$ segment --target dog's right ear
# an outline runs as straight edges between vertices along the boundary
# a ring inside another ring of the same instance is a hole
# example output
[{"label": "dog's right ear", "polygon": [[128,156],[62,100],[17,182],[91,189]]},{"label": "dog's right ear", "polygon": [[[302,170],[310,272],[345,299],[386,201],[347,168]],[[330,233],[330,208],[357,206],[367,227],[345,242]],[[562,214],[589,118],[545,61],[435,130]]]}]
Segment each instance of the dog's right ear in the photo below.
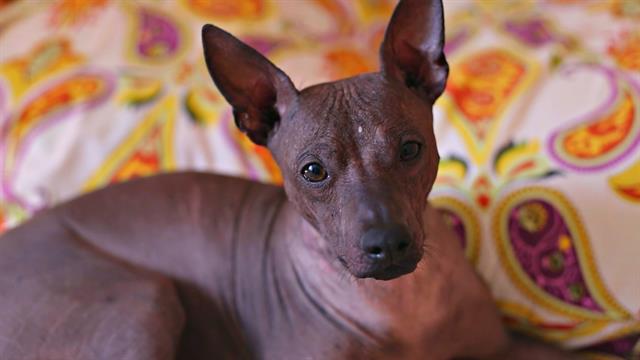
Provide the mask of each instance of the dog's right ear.
[{"label": "dog's right ear", "polygon": [[272,131],[290,103],[294,100],[298,93],[288,76],[255,50],[220,28],[207,24],[202,29],[202,37],[206,64],[209,72],[214,82],[227,101],[233,108],[233,112],[236,124],[241,131],[248,135],[253,142],[260,145],[266,145]]}]

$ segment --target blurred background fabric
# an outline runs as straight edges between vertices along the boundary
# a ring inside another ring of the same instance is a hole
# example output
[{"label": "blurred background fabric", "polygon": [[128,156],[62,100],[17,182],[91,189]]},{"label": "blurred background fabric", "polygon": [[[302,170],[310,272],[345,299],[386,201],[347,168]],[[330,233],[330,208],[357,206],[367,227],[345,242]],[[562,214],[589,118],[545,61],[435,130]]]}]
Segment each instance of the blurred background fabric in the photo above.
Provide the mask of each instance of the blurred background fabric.
[{"label": "blurred background fabric", "polygon": [[[601,0],[477,1],[445,0],[448,58],[452,70],[446,92],[434,107],[436,133],[442,161],[431,199],[460,238],[468,256],[492,290],[508,326],[570,348],[581,348],[595,358],[610,359],[640,357],[640,0]],[[235,128],[229,106],[214,87],[204,65],[200,36],[201,25],[213,22],[259,50],[290,75],[298,88],[378,69],[378,48],[395,1],[379,0],[134,0],[0,0],[0,232],[19,224],[38,211],[75,196],[114,183],[162,172],[191,169],[237,175],[276,184],[283,180],[267,150],[254,145]]]}]

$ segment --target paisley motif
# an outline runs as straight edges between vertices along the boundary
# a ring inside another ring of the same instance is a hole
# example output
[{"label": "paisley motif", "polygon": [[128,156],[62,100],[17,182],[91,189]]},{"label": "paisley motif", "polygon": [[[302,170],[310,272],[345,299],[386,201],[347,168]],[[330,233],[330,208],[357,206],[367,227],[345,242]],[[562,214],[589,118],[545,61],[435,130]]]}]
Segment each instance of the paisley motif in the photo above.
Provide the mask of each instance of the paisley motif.
[{"label": "paisley motif", "polygon": [[73,75],[62,81],[50,87],[27,102],[15,117],[9,119],[7,140],[0,150],[1,157],[3,191],[10,193],[10,185],[12,177],[18,171],[20,156],[25,150],[24,144],[37,132],[42,130],[59,119],[64,119],[68,112],[90,108],[103,101],[110,95],[114,87],[114,83],[110,77],[100,73],[88,72]]},{"label": "paisley motif", "polygon": [[481,173],[475,177],[471,185],[471,195],[474,200],[479,207],[483,210],[487,210],[491,205],[496,193],[498,190],[496,186],[490,177],[485,173]]},{"label": "paisley motif", "polygon": [[[524,76],[527,66],[517,57],[503,50],[497,49],[495,50],[488,50],[472,55],[459,64],[454,65],[447,89],[455,103],[469,121],[476,125],[495,118],[504,106],[505,98],[512,94]],[[479,127],[475,129],[481,138],[487,134],[483,128]]]},{"label": "paisley motif", "polygon": [[80,1],[76,0],[57,0],[50,10],[52,11],[50,21],[51,25],[55,27],[60,26],[86,24],[96,15],[96,13],[107,5],[108,0],[84,0]]},{"label": "paisley motif", "polygon": [[334,18],[335,22],[335,28],[339,34],[344,34],[342,35],[353,33],[354,29],[353,19],[348,8],[344,6],[345,4],[338,0],[312,0],[318,7],[323,9]]},{"label": "paisley motif", "polygon": [[517,94],[524,89],[534,74],[536,67],[518,56],[502,49],[488,49],[468,56],[458,63],[453,63],[451,73],[446,91],[449,96],[443,104],[454,125],[462,136],[474,161],[479,164],[484,164],[488,158],[496,136],[502,113],[510,102],[514,100]]},{"label": "paisley motif", "polygon": [[68,39],[60,38],[53,38],[40,43],[22,57],[8,60],[0,65],[0,76],[4,78],[8,83],[15,99],[19,98],[34,85],[43,80],[51,76],[78,65],[85,62],[85,57],[73,51],[72,47]]},{"label": "paisley motif", "polygon": [[182,4],[194,14],[203,18],[219,20],[231,20],[236,18],[243,19],[255,19],[259,18],[265,14],[267,7],[264,0],[236,0],[232,1],[224,0],[182,0]]},{"label": "paisley motif", "polygon": [[117,96],[117,102],[131,106],[137,106],[146,104],[159,97],[163,89],[163,82],[155,78],[125,74],[119,79],[119,88]]},{"label": "paisley motif", "polygon": [[615,15],[621,17],[626,17],[631,18],[640,19],[640,4],[634,1],[620,0],[612,0],[609,5],[611,6],[611,12]]},{"label": "paisley motif", "polygon": [[[372,27],[372,29],[371,33],[367,42],[369,45],[369,49],[379,49],[384,39],[385,33],[386,28],[383,26],[379,26],[375,27]],[[374,58],[372,54],[368,54],[372,59]]]},{"label": "paisley motif", "polygon": [[632,359],[637,358],[640,354],[634,352],[635,347],[640,343],[640,330],[635,331],[624,336],[615,336],[605,341],[600,342],[585,349],[583,349],[591,353],[604,354],[618,356],[622,358]]},{"label": "paisley motif", "polygon": [[523,43],[532,47],[539,47],[552,42],[555,38],[551,27],[546,19],[542,18],[529,18],[527,19],[510,19],[505,22],[504,27],[506,31]]},{"label": "paisley motif", "polygon": [[610,83],[614,88],[610,97],[598,110],[575,121],[573,126],[554,132],[549,139],[549,150],[553,158],[565,167],[578,171],[596,171],[610,166],[630,154],[640,144],[640,101],[629,84],[621,80],[616,80],[612,71],[601,69],[609,77]]},{"label": "paisley motif", "polygon": [[509,183],[523,179],[536,179],[550,177],[558,174],[559,172],[551,167],[546,158],[540,155],[540,143],[536,140],[524,141],[518,143],[510,142],[498,150],[494,157],[493,166],[494,171],[500,180],[500,184]]},{"label": "paisley motif", "polygon": [[575,210],[564,196],[554,190],[538,187],[530,187],[511,194],[500,203],[495,216],[493,230],[496,238],[498,254],[513,282],[533,300],[550,310],[574,318],[595,320],[630,319],[631,315],[617,303],[604,286],[592,256],[588,237]]},{"label": "paisley motif", "polygon": [[628,31],[622,32],[617,38],[612,41],[607,50],[609,55],[613,57],[618,65],[624,69],[640,71],[640,30],[634,32]]},{"label": "paisley motif", "polygon": [[480,232],[479,222],[477,217],[469,206],[455,198],[446,196],[440,196],[429,200],[442,216],[448,227],[452,229],[460,241],[465,252],[465,256],[473,263],[477,262],[479,252]]},{"label": "paisley motif", "polygon": [[459,156],[450,156],[444,157],[439,161],[438,172],[434,186],[434,191],[436,191],[443,187],[463,188],[464,186],[463,182],[466,179],[469,168],[467,161]]},{"label": "paisley motif", "polygon": [[274,38],[263,36],[257,36],[243,36],[241,40],[265,56],[269,56],[269,53],[273,51],[278,48],[283,47],[290,45],[286,39]]},{"label": "paisley motif", "polygon": [[1,233],[8,229],[16,226],[26,220],[30,215],[25,209],[16,204],[2,201],[0,201],[0,233]]},{"label": "paisley motif", "polygon": [[583,337],[592,337],[599,334],[609,326],[616,323],[614,321],[594,320],[587,321],[574,319],[566,319],[560,318],[552,321],[546,320],[538,315],[535,310],[521,303],[502,300],[497,300],[498,307],[502,315],[503,321],[509,329],[551,342],[555,342],[561,344],[570,339],[577,339]]},{"label": "paisley motif", "polygon": [[184,107],[187,111],[190,117],[195,123],[205,125],[212,125],[217,123],[223,110],[226,109],[226,103],[220,95],[210,87],[206,86],[197,86],[189,89],[184,98]]},{"label": "paisley motif", "polygon": [[175,120],[178,108],[178,102],[175,96],[168,96],[162,100],[151,109],[140,123],[108,157],[95,174],[85,183],[84,188],[87,191],[112,183],[120,182],[134,178],[151,175],[163,171],[174,169],[176,165],[173,142]]},{"label": "paisley motif", "polygon": [[136,149],[127,160],[123,161],[122,165],[112,174],[109,183],[115,183],[120,182],[139,177],[147,176],[159,172],[161,168],[160,157],[157,147],[160,141],[161,133],[161,128],[156,126],[148,135],[145,139],[141,140]]},{"label": "paisley motif", "polygon": [[1,207],[0,210],[0,233],[4,232],[6,229],[10,228],[10,225],[6,219],[6,215],[3,213],[3,209]]},{"label": "paisley motif", "polygon": [[[493,173],[488,173],[481,167],[472,167],[469,171],[469,163],[460,157],[454,156],[444,157],[440,162],[434,190],[436,194],[448,188],[452,188],[459,192],[465,193],[480,209],[485,210],[489,209],[493,203],[495,198],[505,186],[518,182],[536,180],[553,176],[561,173],[551,167],[546,158],[541,155],[539,142],[535,140],[517,142],[510,142],[498,149],[493,157]],[[468,172],[476,173],[474,177],[467,179]]]},{"label": "paisley motif", "polygon": [[608,182],[610,187],[614,190],[616,194],[629,201],[640,204],[640,160],[638,160],[628,168],[617,174],[609,178]]},{"label": "paisley motif", "polygon": [[387,0],[378,0],[374,1],[366,0],[355,0],[355,8],[358,14],[360,19],[364,20],[364,22],[369,22],[376,19],[387,19],[393,11],[395,5],[395,1]]},{"label": "paisley motif", "polygon": [[132,59],[143,62],[162,64],[175,59],[181,54],[186,47],[187,38],[184,30],[166,14],[162,13],[155,9],[141,6],[130,12],[133,21],[131,26],[132,32],[129,48],[129,52]]},{"label": "paisley motif", "polygon": [[2,82],[0,80],[0,128],[4,122],[4,115],[1,115],[8,113],[8,104],[7,95],[5,89]]},{"label": "paisley motif", "polygon": [[532,7],[536,3],[527,1],[512,1],[507,0],[503,1],[477,1],[473,4],[478,7],[478,9],[485,13],[494,16],[498,14],[502,15],[506,17],[511,16],[516,16],[520,14],[531,12]]},{"label": "paisley motif", "polygon": [[339,48],[328,50],[324,55],[326,66],[327,68],[323,70],[329,73],[330,79],[334,80],[353,76],[362,73],[371,72],[375,70],[375,65],[366,54],[362,54],[353,49]]},{"label": "paisley motif", "polygon": [[229,145],[234,151],[238,160],[249,178],[277,184],[282,184],[283,179],[279,168],[267,148],[255,144],[237,128],[230,112],[226,112],[221,118],[222,126],[222,130]]},{"label": "paisley motif", "polygon": [[474,35],[474,30],[468,26],[461,26],[456,32],[448,36],[445,43],[444,51],[447,56],[451,55]]}]

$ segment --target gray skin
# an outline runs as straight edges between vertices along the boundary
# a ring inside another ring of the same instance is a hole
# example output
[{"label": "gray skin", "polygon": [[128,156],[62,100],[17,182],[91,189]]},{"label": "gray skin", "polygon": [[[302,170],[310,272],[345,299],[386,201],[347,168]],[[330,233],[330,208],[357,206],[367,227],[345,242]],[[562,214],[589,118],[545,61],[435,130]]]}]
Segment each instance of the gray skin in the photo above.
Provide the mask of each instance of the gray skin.
[{"label": "gray skin", "polygon": [[214,82],[232,106],[238,127],[257,143],[268,146],[283,172],[284,188],[210,174],[188,173],[161,175],[111,186],[42,212],[23,225],[4,234],[0,242],[0,359],[406,359],[498,358],[513,359],[565,359],[570,355],[538,344],[508,337],[487,289],[465,259],[458,241],[426,199],[437,173],[438,155],[432,127],[432,104],[444,90],[448,69],[442,52],[443,40],[442,4],[438,1],[402,0],[395,11],[381,49],[382,71],[296,91],[288,77],[261,55],[222,30],[207,24],[203,29],[204,55]]}]

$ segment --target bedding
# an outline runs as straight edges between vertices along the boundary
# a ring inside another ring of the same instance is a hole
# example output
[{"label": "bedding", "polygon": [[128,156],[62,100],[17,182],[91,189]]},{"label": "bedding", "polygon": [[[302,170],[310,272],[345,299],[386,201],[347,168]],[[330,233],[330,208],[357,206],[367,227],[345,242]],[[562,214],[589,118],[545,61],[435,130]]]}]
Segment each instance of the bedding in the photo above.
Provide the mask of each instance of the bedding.
[{"label": "bedding", "polygon": [[[640,2],[632,0],[583,1],[579,0],[516,1],[471,1],[445,1],[448,59],[452,70],[446,91],[435,107],[435,128],[442,160],[431,200],[458,236],[469,258],[491,289],[508,327],[580,351],[596,359],[640,358],[640,50]],[[215,23],[258,49],[291,76],[297,88],[378,69],[377,49],[394,2],[390,0],[211,0],[50,0],[0,1],[0,232],[15,226],[39,210],[109,184],[166,171],[201,170],[241,176],[278,184],[282,179],[270,155],[236,130],[228,105],[213,86],[204,65],[199,32],[204,23]]]}]

